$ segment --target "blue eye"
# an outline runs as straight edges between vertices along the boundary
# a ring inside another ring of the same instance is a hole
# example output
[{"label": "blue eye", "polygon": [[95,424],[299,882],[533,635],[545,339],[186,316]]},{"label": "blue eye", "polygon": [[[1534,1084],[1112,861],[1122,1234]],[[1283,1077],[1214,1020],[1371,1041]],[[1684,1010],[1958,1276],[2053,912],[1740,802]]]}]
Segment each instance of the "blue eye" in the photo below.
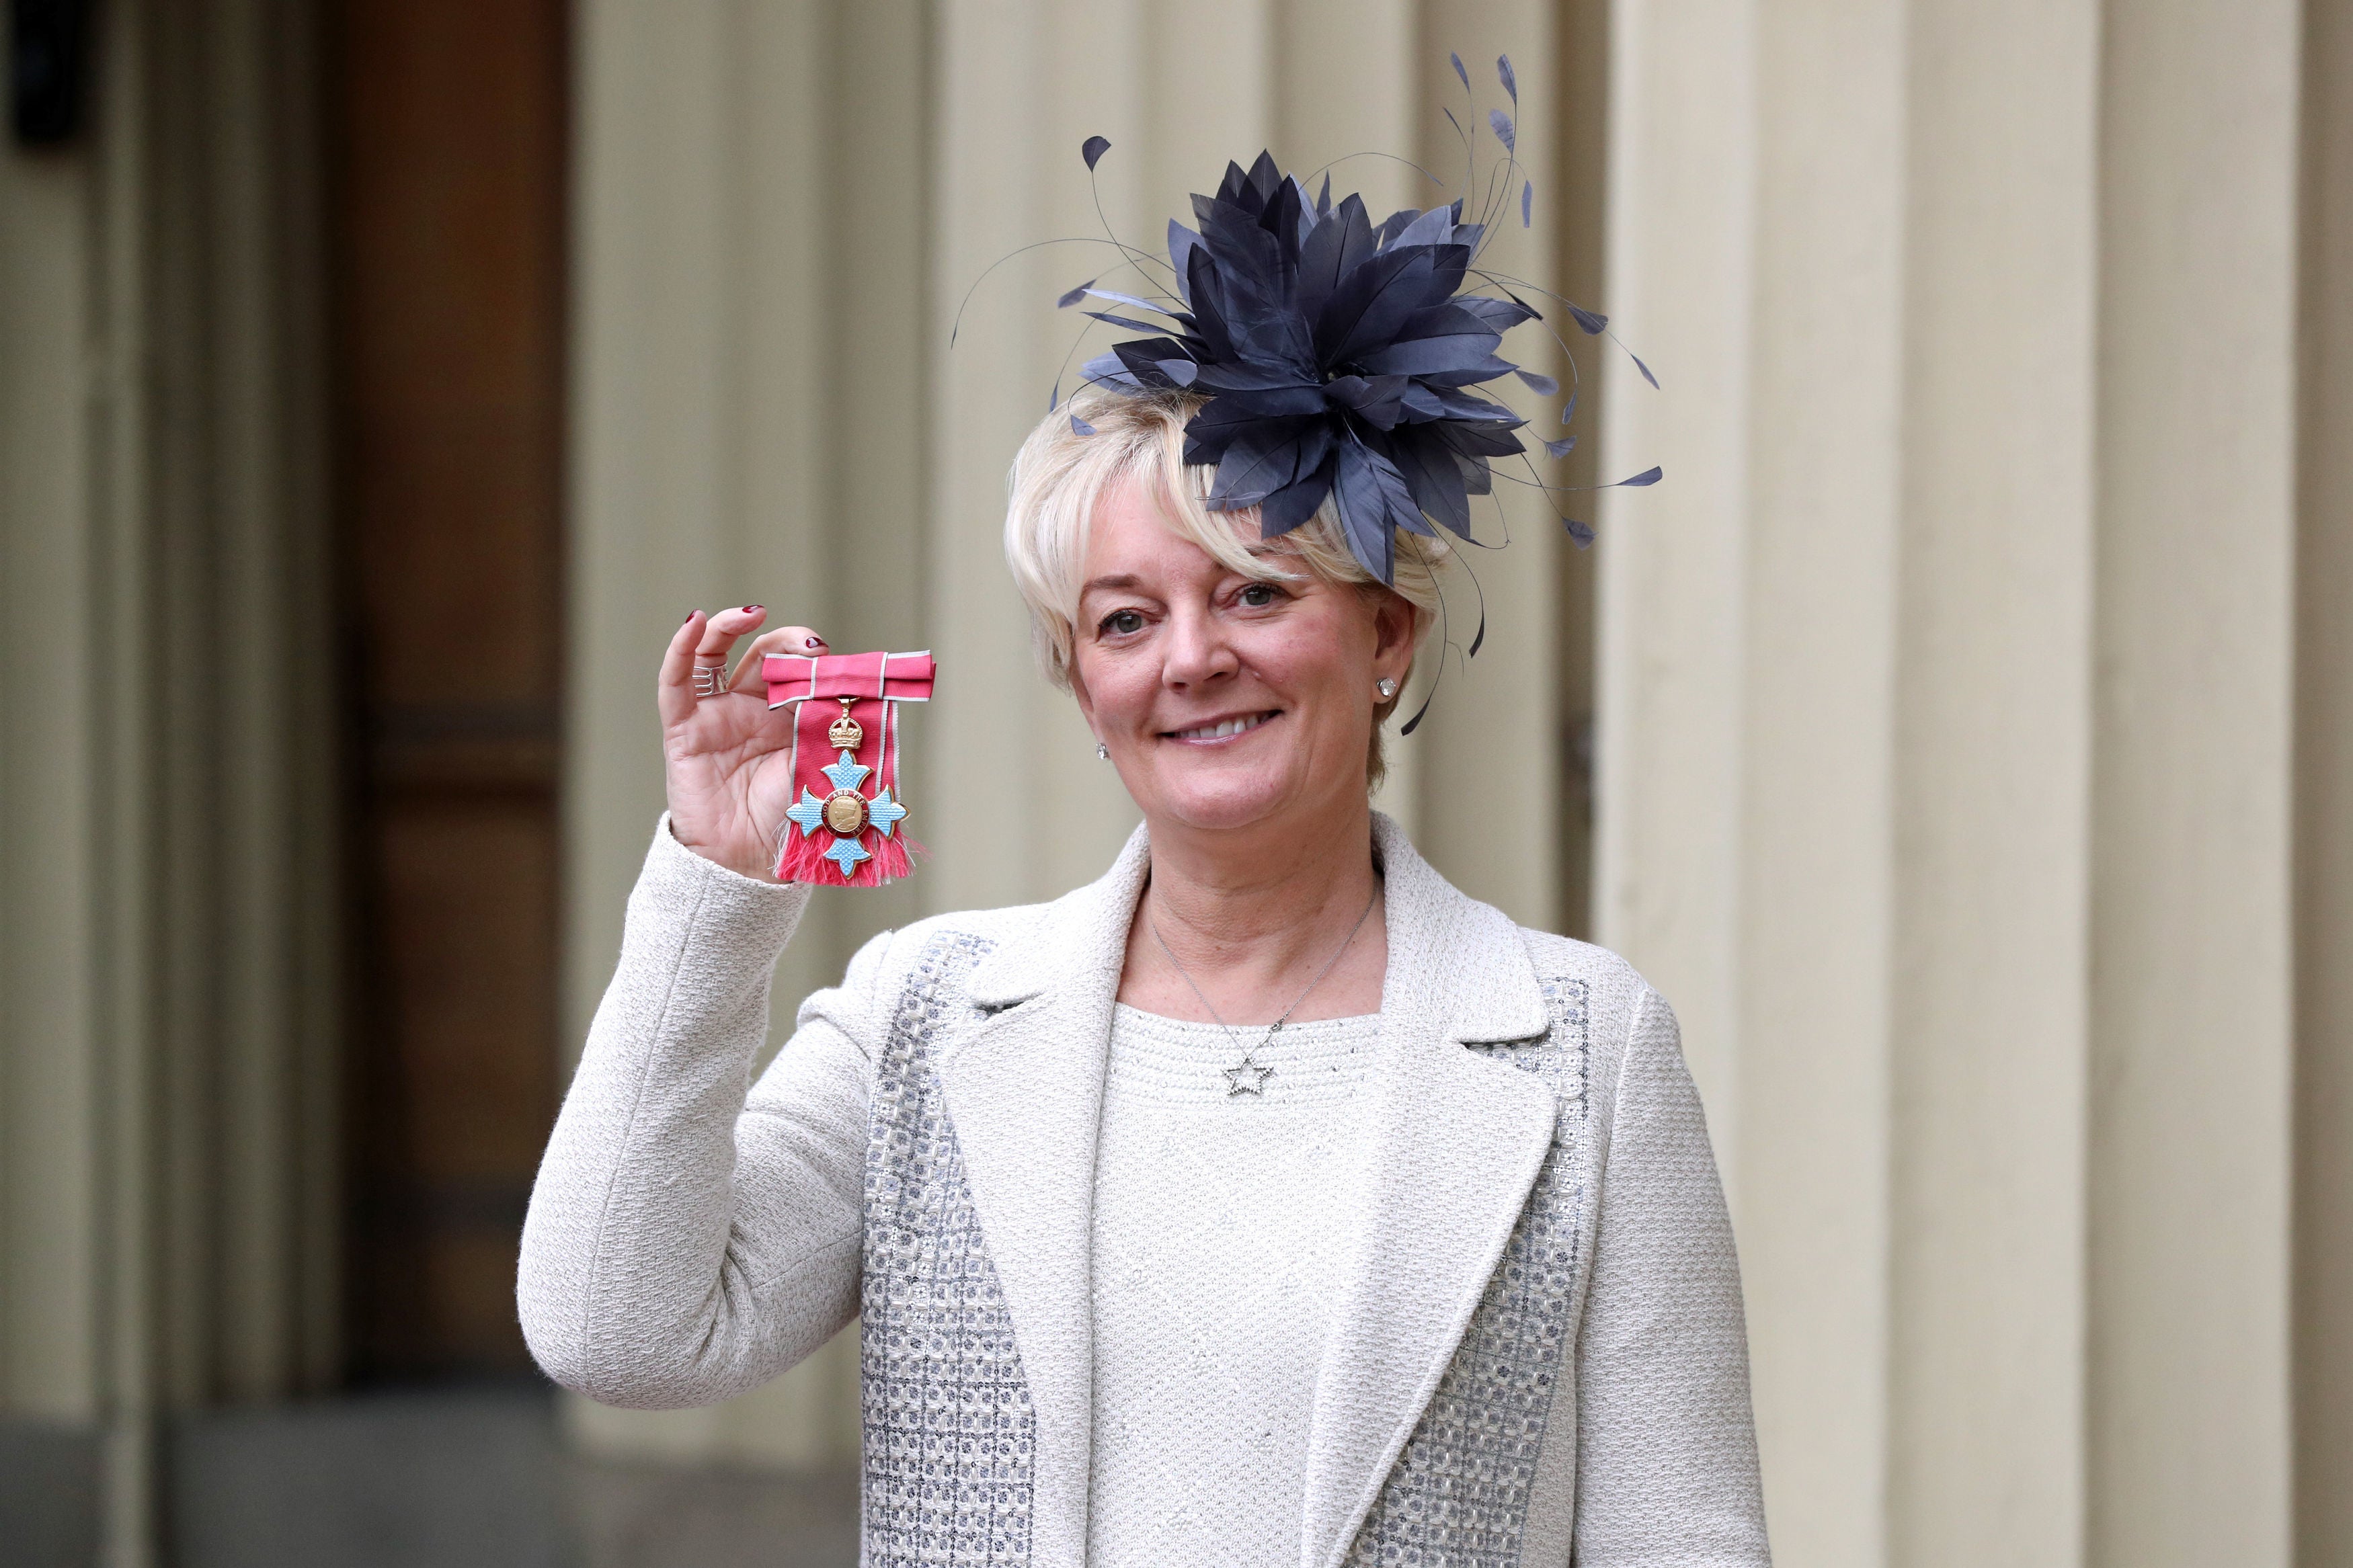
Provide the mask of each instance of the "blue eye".
[{"label": "blue eye", "polygon": [[1250,607],[1265,607],[1276,602],[1277,593],[1271,584],[1261,582],[1253,582],[1244,586],[1239,596],[1241,603]]},{"label": "blue eye", "polygon": [[1099,626],[1099,631],[1115,635],[1128,635],[1142,629],[1143,622],[1140,614],[1133,610],[1120,610],[1107,616]]}]

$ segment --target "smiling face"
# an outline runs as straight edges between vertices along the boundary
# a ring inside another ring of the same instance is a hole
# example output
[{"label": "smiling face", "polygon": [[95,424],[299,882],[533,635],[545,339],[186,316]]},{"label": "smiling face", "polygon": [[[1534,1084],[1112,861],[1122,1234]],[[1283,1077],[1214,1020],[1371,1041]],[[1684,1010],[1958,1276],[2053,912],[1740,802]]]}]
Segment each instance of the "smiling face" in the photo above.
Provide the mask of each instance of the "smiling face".
[{"label": "smiling face", "polygon": [[1251,542],[1252,552],[1293,577],[1271,583],[1238,574],[1166,526],[1143,484],[1128,476],[1104,489],[1087,538],[1071,671],[1077,700],[1150,825],[1212,831],[1269,826],[1332,810],[1362,809],[1379,679],[1403,681],[1411,658],[1414,611],[1394,593],[1369,594],[1308,575],[1280,541]]}]

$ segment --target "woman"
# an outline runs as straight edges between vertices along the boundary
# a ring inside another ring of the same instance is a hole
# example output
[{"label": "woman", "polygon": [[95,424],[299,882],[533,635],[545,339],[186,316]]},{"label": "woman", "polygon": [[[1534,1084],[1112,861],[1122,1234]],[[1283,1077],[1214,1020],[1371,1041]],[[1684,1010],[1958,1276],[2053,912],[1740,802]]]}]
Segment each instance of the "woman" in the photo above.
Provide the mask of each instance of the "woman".
[{"label": "woman", "polygon": [[[520,1303],[531,1347],[552,1377],[600,1401],[650,1408],[708,1404],[751,1389],[862,1318],[864,1562],[1015,1564],[1765,1563],[1736,1265],[1704,1125],[1668,1006],[1615,955],[1514,924],[1452,889],[1368,803],[1388,719],[1430,621],[1446,555],[1426,529],[1383,530],[1376,551],[1334,486],[1305,521],[1267,538],[1268,508],[1208,509],[1219,479],[1186,455],[1206,398],[1177,387],[1096,384],[1032,435],[1017,464],[1007,542],[1049,674],[1069,689],[1145,821],[1102,879],[1046,905],[936,917],[868,943],[745,1095],[774,965],[811,892],[769,879],[788,785],[748,656],[727,690],[698,698],[694,681],[765,619],[759,606],[687,617],[659,676],[670,803],[631,900],[623,952],[543,1165],[526,1230]],[[816,633],[795,626],[758,635],[747,654],[822,650]]]}]

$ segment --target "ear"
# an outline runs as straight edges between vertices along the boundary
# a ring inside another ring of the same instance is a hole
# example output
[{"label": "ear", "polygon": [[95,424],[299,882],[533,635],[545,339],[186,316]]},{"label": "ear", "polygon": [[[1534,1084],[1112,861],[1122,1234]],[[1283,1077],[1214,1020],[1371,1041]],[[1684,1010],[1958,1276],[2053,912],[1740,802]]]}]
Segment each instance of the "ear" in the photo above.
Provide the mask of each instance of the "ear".
[{"label": "ear", "polygon": [[1374,672],[1377,679],[1393,679],[1402,682],[1412,661],[1421,613],[1408,600],[1392,590],[1385,590],[1376,602]]}]

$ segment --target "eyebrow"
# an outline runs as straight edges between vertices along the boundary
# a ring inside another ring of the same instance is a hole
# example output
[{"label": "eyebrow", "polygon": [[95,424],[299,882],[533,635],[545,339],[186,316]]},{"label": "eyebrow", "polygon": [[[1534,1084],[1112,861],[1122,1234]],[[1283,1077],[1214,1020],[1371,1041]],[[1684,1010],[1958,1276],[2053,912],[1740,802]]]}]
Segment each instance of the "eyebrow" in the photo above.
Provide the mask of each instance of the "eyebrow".
[{"label": "eyebrow", "polygon": [[[1138,587],[1142,579],[1129,573],[1103,575],[1090,580],[1082,585],[1080,595],[1082,602],[1088,594],[1100,590],[1122,590]],[[1254,559],[1261,560],[1295,552],[1279,542],[1261,541],[1245,546],[1246,552]]]}]

